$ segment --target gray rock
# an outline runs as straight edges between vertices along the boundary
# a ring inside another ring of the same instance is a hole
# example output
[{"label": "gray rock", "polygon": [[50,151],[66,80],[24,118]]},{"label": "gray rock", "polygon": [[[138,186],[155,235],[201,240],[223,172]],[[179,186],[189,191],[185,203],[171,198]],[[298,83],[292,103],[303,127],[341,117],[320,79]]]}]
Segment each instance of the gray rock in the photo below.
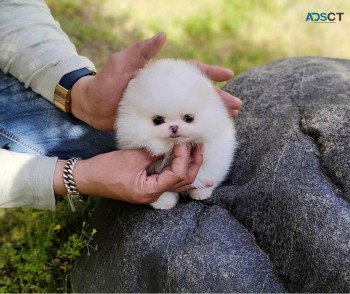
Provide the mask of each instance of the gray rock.
[{"label": "gray rock", "polygon": [[248,71],[227,84],[226,90],[243,99],[244,105],[237,122],[239,146],[233,169],[226,182],[218,188],[211,199],[201,202],[184,200],[175,208],[169,211],[156,211],[144,206],[135,206],[115,201],[102,200],[91,219],[91,227],[97,228],[96,242],[101,250],[79,259],[71,275],[74,290],[80,292],[284,292],[350,292],[350,127],[350,61],[324,58],[295,58],[280,61]]},{"label": "gray rock", "polygon": [[[281,279],[287,290],[291,292],[350,292],[350,147],[350,61],[320,58],[298,58],[283,60],[245,73],[229,84],[226,89],[242,97],[244,101],[244,108],[237,122],[240,147],[235,166],[229,183],[218,191],[219,196],[212,200],[209,204],[225,205],[235,218],[241,222],[256,238],[258,244],[270,257],[276,273]],[[234,200],[229,194],[235,186]]]},{"label": "gray rock", "polygon": [[72,274],[73,290],[80,292],[240,292],[282,292],[282,287],[275,281],[268,258],[254,243],[252,236],[223,208],[216,205],[206,206],[199,202],[189,202],[185,200],[173,209],[165,211],[154,210],[146,206],[139,206],[108,200],[102,202],[95,213],[90,227],[97,228],[96,242],[100,248],[98,252],[94,252],[91,256],[85,256],[79,260]]}]

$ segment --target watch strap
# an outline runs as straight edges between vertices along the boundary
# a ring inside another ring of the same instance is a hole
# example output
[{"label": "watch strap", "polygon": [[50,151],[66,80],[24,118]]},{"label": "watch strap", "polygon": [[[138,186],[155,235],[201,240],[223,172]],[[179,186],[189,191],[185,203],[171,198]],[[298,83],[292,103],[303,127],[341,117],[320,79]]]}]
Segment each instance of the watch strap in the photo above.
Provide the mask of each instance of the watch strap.
[{"label": "watch strap", "polygon": [[80,79],[81,77],[89,75],[95,75],[96,73],[96,71],[90,68],[82,68],[71,72],[64,75],[59,82],[59,85],[68,90],[71,90],[76,81]]},{"label": "watch strap", "polygon": [[89,75],[96,75],[96,71],[94,69],[90,68],[82,68],[71,72],[64,75],[56,86],[55,88],[54,99],[54,103],[56,107],[67,113],[71,113],[71,90],[73,86],[81,77]]}]

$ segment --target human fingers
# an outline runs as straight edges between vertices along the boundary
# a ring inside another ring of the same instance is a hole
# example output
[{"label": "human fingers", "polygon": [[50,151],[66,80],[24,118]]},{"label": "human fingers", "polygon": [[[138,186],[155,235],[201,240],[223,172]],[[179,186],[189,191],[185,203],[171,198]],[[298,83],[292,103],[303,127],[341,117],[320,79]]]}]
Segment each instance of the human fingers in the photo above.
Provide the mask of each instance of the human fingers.
[{"label": "human fingers", "polygon": [[172,187],[171,191],[177,192],[181,192],[186,191],[193,188],[192,184],[195,180],[202,164],[203,162],[203,158],[204,148],[203,144],[198,144],[192,148],[190,156],[190,162],[187,169],[186,176],[183,180]]},{"label": "human fingers", "polygon": [[[72,111],[74,115],[87,123],[97,129],[106,131],[110,131],[114,129],[114,125],[116,118],[118,105],[123,94],[130,80],[134,78],[140,68],[144,67],[148,62],[152,58],[160,51],[166,40],[166,36],[163,32],[151,38],[141,41],[123,50],[112,55],[96,76],[83,77],[77,82],[73,88],[72,94],[74,98],[72,105]],[[82,85],[78,88],[76,85]]]},{"label": "human fingers", "polygon": [[129,81],[130,81],[140,68],[144,67],[148,62],[151,59],[160,51],[164,44],[166,40],[166,33],[159,33],[151,38],[140,41],[133,45],[123,50],[112,55],[112,56],[104,66],[100,72],[97,76],[98,77],[103,80],[109,80],[115,82],[117,77],[119,82],[118,84],[122,83],[124,89]]},{"label": "human fingers", "polygon": [[209,65],[195,60],[191,60],[190,62],[200,69],[206,76],[213,81],[217,82],[221,82],[230,80],[234,75],[233,71],[230,69],[217,66]]},{"label": "human fingers", "polygon": [[172,160],[168,169],[164,170],[162,173],[148,177],[148,184],[153,192],[163,192],[168,191],[174,186],[182,181],[186,178],[188,168],[191,159],[190,154],[191,148],[186,145],[177,145],[174,147],[173,154],[174,158]]},{"label": "human fingers", "polygon": [[166,34],[163,32],[161,32],[159,33],[150,39],[146,40],[146,46],[142,47],[141,50],[141,55],[145,60],[147,62],[151,59],[155,57],[159,52],[165,43],[166,41]]},{"label": "human fingers", "polygon": [[[185,192],[189,192],[191,190],[199,188],[197,187],[192,183],[193,184],[186,185],[170,191],[173,192],[180,193]],[[205,181],[201,182],[201,187],[212,187],[214,184],[214,182],[210,180]]]},{"label": "human fingers", "polygon": [[135,56],[135,63],[137,64],[133,64],[134,69],[138,69],[144,67],[149,61],[157,55],[165,43],[166,41],[166,34],[163,32],[161,32],[151,38],[141,41],[132,46],[127,49],[129,51],[130,56]]},{"label": "human fingers", "polygon": [[[217,66],[208,65],[198,61],[192,60],[190,62],[200,69],[206,76],[213,81],[220,82],[226,81],[232,78],[234,74],[232,70],[230,69]],[[217,89],[218,94],[219,94],[227,108],[231,116],[235,118],[238,114],[240,107],[241,109],[242,102],[240,99],[220,89]]]},{"label": "human fingers", "polygon": [[236,117],[237,117],[239,111],[242,105],[242,100],[220,89],[216,89],[221,98],[228,110],[231,116],[235,118]]}]

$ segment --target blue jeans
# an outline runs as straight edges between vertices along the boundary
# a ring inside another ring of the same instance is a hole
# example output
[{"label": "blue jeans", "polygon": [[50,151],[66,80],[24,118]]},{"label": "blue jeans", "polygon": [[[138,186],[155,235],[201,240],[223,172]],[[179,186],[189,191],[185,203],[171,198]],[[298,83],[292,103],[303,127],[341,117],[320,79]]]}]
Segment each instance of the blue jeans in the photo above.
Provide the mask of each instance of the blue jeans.
[{"label": "blue jeans", "polygon": [[61,111],[52,104],[30,89],[26,89],[23,84],[10,75],[7,75],[0,71],[0,148],[6,149],[17,152],[28,153],[36,155],[56,156],[63,160],[72,157],[90,158],[95,155],[111,151],[117,149],[113,132],[108,132],[98,131],[77,119]]}]

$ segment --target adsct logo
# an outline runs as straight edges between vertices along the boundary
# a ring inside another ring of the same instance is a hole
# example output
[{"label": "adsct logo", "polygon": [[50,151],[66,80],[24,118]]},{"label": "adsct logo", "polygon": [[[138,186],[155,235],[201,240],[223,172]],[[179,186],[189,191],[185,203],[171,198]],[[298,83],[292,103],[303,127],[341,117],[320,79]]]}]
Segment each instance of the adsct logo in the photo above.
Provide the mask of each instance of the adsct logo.
[{"label": "adsct logo", "polygon": [[327,13],[323,12],[320,13],[316,12],[308,12],[306,18],[305,22],[322,23],[334,23],[341,22],[344,15],[344,12],[331,12]]}]

